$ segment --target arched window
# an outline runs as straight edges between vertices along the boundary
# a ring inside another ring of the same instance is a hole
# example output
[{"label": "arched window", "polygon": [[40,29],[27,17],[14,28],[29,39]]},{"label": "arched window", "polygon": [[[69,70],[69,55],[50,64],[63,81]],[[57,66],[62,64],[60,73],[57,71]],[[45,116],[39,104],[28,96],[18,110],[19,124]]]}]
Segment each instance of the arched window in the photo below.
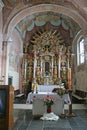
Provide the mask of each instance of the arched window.
[{"label": "arched window", "polygon": [[77,64],[80,65],[84,63],[85,61],[85,57],[84,52],[85,54],[84,49],[84,39],[83,38],[78,42],[77,47]]}]

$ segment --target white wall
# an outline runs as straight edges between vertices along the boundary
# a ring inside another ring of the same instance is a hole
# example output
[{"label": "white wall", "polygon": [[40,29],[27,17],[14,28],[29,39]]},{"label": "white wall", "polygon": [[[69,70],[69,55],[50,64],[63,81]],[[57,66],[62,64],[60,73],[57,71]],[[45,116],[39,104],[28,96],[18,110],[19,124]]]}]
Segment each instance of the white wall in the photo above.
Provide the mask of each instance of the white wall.
[{"label": "white wall", "polygon": [[20,89],[19,88],[19,73],[13,71],[9,71],[9,77],[12,77],[12,84],[14,88],[14,90]]}]

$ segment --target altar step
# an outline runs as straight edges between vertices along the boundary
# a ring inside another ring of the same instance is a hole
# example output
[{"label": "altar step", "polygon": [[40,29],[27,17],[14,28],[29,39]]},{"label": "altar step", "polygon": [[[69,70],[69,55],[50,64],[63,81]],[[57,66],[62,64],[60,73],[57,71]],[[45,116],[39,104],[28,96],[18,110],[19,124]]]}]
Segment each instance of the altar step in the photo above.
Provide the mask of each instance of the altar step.
[{"label": "altar step", "polygon": [[[32,104],[14,104],[14,109],[30,109],[31,111],[32,107]],[[87,104],[72,104],[72,109],[87,109]],[[66,103],[64,106],[65,111],[66,110],[70,109],[69,108],[69,107]]]}]

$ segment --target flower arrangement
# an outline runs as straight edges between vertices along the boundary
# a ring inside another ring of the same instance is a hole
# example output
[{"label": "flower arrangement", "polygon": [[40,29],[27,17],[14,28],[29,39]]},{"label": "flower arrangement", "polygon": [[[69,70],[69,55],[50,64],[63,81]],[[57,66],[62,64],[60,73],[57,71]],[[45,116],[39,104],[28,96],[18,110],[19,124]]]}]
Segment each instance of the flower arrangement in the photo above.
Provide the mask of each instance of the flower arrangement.
[{"label": "flower arrangement", "polygon": [[57,89],[57,93],[59,96],[63,96],[66,92],[65,88],[58,87],[60,88]]},{"label": "flower arrangement", "polygon": [[44,96],[44,103],[47,107],[51,107],[51,105],[53,105],[55,101],[55,98],[51,98],[48,94],[45,98]]}]

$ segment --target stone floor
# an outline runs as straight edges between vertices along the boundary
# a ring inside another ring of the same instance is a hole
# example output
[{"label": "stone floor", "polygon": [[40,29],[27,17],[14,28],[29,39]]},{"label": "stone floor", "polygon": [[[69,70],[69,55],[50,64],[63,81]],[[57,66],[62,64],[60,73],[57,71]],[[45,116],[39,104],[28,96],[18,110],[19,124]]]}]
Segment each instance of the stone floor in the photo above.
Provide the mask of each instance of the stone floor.
[{"label": "stone floor", "polygon": [[[87,109],[74,109],[73,112],[76,116],[75,117],[71,117],[59,118],[59,120],[57,121],[46,121],[46,120],[44,121],[40,119],[33,119],[32,116],[32,110],[30,109],[31,110],[27,109],[14,109],[14,119],[16,119],[14,126],[12,130],[87,130]],[[67,113],[67,110],[64,112]]]},{"label": "stone floor", "polygon": [[[44,121],[39,118],[40,119],[34,119],[32,116],[32,104],[26,104],[26,99],[22,99],[24,100],[15,100],[14,103],[14,120],[15,122],[12,130],[87,130],[87,104],[84,104],[84,102],[78,102],[73,100],[73,102],[72,106],[73,112],[76,116],[75,117],[71,117],[59,118],[59,120],[57,121],[46,121],[46,120]],[[64,105],[65,113],[65,114],[68,113],[68,105]]]}]

